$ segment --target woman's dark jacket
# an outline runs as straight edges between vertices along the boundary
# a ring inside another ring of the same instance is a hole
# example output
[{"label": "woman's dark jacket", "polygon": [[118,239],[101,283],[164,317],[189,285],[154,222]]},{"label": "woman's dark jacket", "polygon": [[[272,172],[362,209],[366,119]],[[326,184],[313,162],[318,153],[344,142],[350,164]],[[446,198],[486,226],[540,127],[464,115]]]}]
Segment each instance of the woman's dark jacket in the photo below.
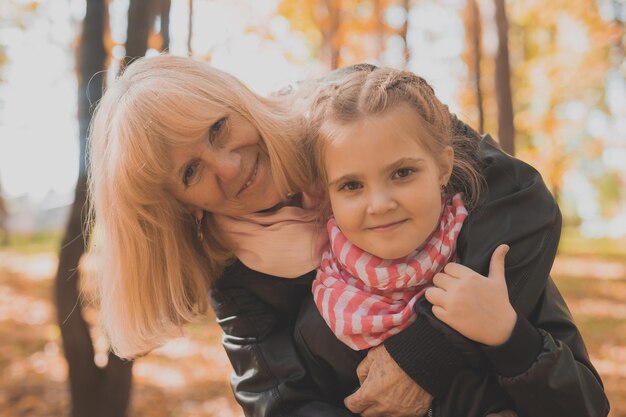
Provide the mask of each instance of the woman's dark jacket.
[{"label": "woman's dark jacket", "polygon": [[[383,344],[392,357],[409,376],[435,397],[433,404],[435,416],[471,416],[480,414],[489,403],[498,408],[505,407],[508,400],[520,416],[545,417],[602,417],[608,414],[609,406],[600,378],[590,361],[585,346],[563,299],[549,276],[560,236],[561,216],[557,206],[536,169],[503,153],[489,136],[480,141],[486,186],[479,205],[466,220],[458,239],[457,248],[461,263],[486,276],[491,255],[499,244],[506,243],[511,247],[506,259],[506,276],[511,303],[518,313],[518,320],[510,340],[499,348],[488,348],[469,341],[434,317],[429,303],[424,299],[416,304],[417,320],[401,333],[386,340]],[[315,275],[315,270],[297,279],[283,279],[253,271],[237,261],[228,268],[212,290],[211,298],[218,322],[224,330],[223,343],[234,369],[231,380],[235,395],[248,417],[291,416],[352,416],[342,405],[342,397],[359,387],[340,386],[333,392],[324,377],[324,357],[342,357],[343,345],[330,343],[315,335],[320,323],[315,309],[311,309],[311,282]],[[349,382],[359,357],[348,353],[345,361],[326,371],[339,373]],[[476,134],[459,121],[468,136]]]}]

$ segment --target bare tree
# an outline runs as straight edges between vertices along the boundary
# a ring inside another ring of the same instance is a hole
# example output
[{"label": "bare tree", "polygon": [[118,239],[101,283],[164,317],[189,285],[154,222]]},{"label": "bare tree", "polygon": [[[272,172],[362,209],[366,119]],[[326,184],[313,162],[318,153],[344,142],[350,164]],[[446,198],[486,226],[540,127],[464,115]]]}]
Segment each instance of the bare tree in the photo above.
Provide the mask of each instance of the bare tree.
[{"label": "bare tree", "polygon": [[338,38],[341,20],[341,0],[323,0],[318,5],[317,11],[322,37],[322,55],[331,70],[337,69],[339,65],[340,49],[339,38]]},{"label": "bare tree", "polygon": [[508,50],[508,22],[506,14],[505,0],[495,0],[495,15],[498,37],[498,48],[496,57],[495,68],[496,95],[498,108],[498,135],[499,141],[503,149],[509,154],[514,155],[515,150],[514,143],[515,134],[511,87],[511,80],[509,55]]},{"label": "bare tree", "polygon": [[170,18],[171,0],[160,0],[160,12],[159,10],[161,25],[161,36],[162,40],[161,49],[164,51],[169,51],[170,41]]},{"label": "bare tree", "polygon": [[188,51],[188,56],[193,56],[192,45],[193,23],[193,0],[189,0],[189,4],[188,25],[188,45],[187,43]]},{"label": "bare tree", "polygon": [[471,51],[471,76],[476,97],[476,105],[478,113],[479,125],[479,131],[482,135],[484,131],[484,112],[482,91],[481,84],[481,55],[482,47],[481,43],[482,29],[479,10],[476,0],[468,0],[467,5],[469,14],[468,25],[468,30],[471,39],[470,43]]},{"label": "bare tree", "polygon": [[375,26],[376,57],[379,61],[382,60],[382,55],[385,49],[385,31],[384,12],[381,4],[381,0],[373,0],[373,15]]},{"label": "bare tree", "polygon": [[130,0],[128,15],[127,37],[126,44],[126,55],[124,61],[124,67],[131,63],[133,59],[145,56],[148,45],[148,39],[150,32],[151,24],[154,20],[155,10],[151,7],[154,3],[150,0]]},{"label": "bare tree", "polygon": [[125,417],[129,402],[132,373],[131,363],[122,361],[110,352],[106,367],[99,368],[94,361],[94,350],[88,326],[83,317],[79,294],[79,261],[85,250],[85,242],[89,236],[83,236],[83,226],[88,205],[86,190],[87,166],[85,162],[85,153],[88,130],[94,105],[100,98],[102,93],[106,55],[103,39],[105,31],[106,13],[105,0],[87,0],[86,14],[83,24],[78,61],[79,72],[78,105],[80,152],[80,169],[75,194],[75,198],[59,256],[59,263],[55,283],[55,295],[57,310],[57,318],[62,337],[64,354],[68,364],[71,395],[71,417]]},{"label": "bare tree", "polygon": [[402,5],[405,12],[405,20],[400,30],[400,35],[403,40],[404,49],[403,51],[404,63],[405,69],[407,69],[410,61],[410,50],[408,44],[408,39],[407,37],[408,33],[409,21],[409,17],[411,5],[411,0],[402,0]]},{"label": "bare tree", "polygon": [[2,187],[0,181],[0,235],[2,236],[0,242],[0,246],[7,246],[10,241],[8,228],[7,223],[8,213],[2,193]]}]

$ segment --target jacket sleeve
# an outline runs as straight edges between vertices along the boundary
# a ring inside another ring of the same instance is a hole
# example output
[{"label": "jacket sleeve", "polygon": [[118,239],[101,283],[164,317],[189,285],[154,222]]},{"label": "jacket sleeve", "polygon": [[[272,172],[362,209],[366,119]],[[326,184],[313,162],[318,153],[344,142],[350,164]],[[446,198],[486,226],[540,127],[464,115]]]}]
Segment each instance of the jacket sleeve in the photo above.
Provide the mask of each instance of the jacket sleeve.
[{"label": "jacket sleeve", "polygon": [[520,417],[549,417],[557,415],[565,415],[573,417],[603,417],[609,414],[609,404],[601,380],[591,363],[582,338],[561,295],[551,278],[530,317],[532,323],[520,314],[511,337],[504,345],[496,347],[487,347],[483,349],[497,374],[500,384],[510,396]]},{"label": "jacket sleeve", "polygon": [[211,302],[218,322],[224,331],[222,342],[233,368],[231,383],[236,399],[247,417],[313,417],[317,416],[342,417],[354,416],[343,408],[336,407],[323,401],[313,386],[300,359],[293,341],[293,325],[300,302],[304,296],[310,292],[310,278],[304,277],[293,280],[274,278],[251,270],[236,261],[218,281],[211,292]]},{"label": "jacket sleeve", "polygon": [[[510,298],[514,308],[525,317],[535,308],[546,285],[560,237],[561,216],[557,205],[538,172],[530,166],[504,153],[488,135],[481,140],[483,171],[485,185],[479,206],[470,214],[463,227],[457,243],[457,251],[462,263],[483,275],[487,274],[491,255],[498,245],[506,242],[511,247],[506,260],[506,275]],[[443,335],[437,320],[433,318],[430,303],[423,299],[416,303],[417,319],[409,328],[385,341],[384,345],[399,366],[421,386],[436,398],[444,396],[456,374],[466,366],[467,360],[462,350]],[[470,136],[473,131],[466,127]]]}]

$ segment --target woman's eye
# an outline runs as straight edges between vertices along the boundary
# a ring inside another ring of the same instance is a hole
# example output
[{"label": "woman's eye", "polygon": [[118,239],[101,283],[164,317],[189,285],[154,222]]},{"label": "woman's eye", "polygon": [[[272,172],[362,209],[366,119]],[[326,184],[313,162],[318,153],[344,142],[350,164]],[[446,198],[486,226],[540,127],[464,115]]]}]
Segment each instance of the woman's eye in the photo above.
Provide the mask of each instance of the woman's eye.
[{"label": "woman's eye", "polygon": [[343,183],[339,188],[339,190],[354,191],[358,189],[362,188],[362,184],[356,181],[350,181]]},{"label": "woman's eye", "polygon": [[409,176],[415,172],[415,170],[411,168],[399,168],[394,174],[394,178],[405,178]]},{"label": "woman's eye", "polygon": [[191,164],[186,167],[184,172],[183,174],[183,178],[182,180],[185,187],[187,187],[191,181],[194,177],[196,173],[198,163],[197,162]]},{"label": "woman's eye", "polygon": [[222,117],[212,124],[209,130],[211,140],[218,136],[218,135],[221,131],[226,123],[226,117]]}]

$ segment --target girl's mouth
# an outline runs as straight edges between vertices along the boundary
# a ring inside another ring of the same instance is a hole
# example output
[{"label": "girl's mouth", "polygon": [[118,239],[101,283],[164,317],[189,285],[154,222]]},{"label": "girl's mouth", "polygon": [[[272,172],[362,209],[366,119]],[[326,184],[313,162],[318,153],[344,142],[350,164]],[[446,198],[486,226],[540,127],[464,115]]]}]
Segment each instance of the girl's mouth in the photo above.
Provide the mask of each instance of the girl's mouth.
[{"label": "girl's mouth", "polygon": [[398,227],[405,223],[408,220],[406,219],[400,221],[384,224],[379,226],[371,227],[368,228],[369,231],[380,232],[387,232],[393,230]]}]

